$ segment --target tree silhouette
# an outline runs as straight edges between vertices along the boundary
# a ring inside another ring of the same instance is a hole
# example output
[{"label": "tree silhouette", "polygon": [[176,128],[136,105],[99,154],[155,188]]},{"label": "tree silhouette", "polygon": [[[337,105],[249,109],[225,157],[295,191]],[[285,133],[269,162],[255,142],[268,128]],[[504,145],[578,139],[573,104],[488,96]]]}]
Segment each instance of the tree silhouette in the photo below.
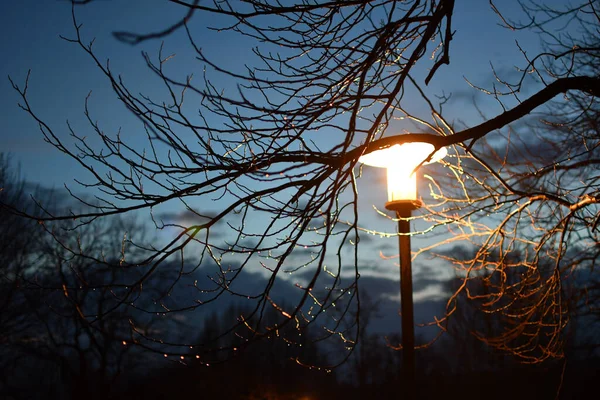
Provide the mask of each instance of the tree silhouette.
[{"label": "tree silhouette", "polygon": [[[469,255],[457,248],[443,251],[442,256],[453,263],[461,280],[447,306],[448,316],[458,310],[463,299],[469,302],[480,312],[479,328],[484,321],[495,326],[472,331],[483,342],[528,363],[538,363],[547,359],[563,357],[564,343],[571,337],[566,328],[582,323],[583,318],[571,322],[571,316],[581,316],[581,306],[590,302],[598,276],[594,266],[597,255],[597,170],[598,110],[597,91],[568,91],[561,99],[553,100],[534,117],[501,132],[502,138],[485,138],[469,148],[470,153],[464,158],[458,186],[439,184],[445,191],[444,201],[449,205],[440,213],[438,221],[459,221],[452,240],[464,240],[475,244],[475,251]],[[584,34],[582,39],[569,36],[551,36],[546,45],[546,52],[528,61],[528,69],[547,87],[561,79],[581,76],[598,77],[597,49],[600,38],[592,28],[599,21],[590,2],[570,11]],[[559,11],[530,5],[523,8],[530,21],[526,24],[505,23],[514,29],[525,29],[530,26],[550,36],[549,25],[567,16]],[[516,84],[499,79],[509,92],[518,94],[525,82],[524,75]],[[547,12],[547,20],[534,20],[534,10]],[[503,95],[497,90],[491,94],[501,102]],[[586,17],[586,10],[592,12],[591,18]],[[561,62],[548,62],[547,57]],[[590,307],[585,314],[594,313]]]},{"label": "tree silhouette", "polygon": [[[73,2],[73,42],[94,61],[126,109],[136,117],[147,142],[144,150],[119,134],[108,134],[92,115],[92,97],[85,100],[89,131],[79,132],[69,125],[70,141],[64,139],[56,127],[46,124],[29,102],[28,81],[12,84],[21,96],[21,107],[37,121],[46,140],[88,172],[89,180],[80,187],[97,196],[93,202],[75,195],[85,210],[34,215],[5,203],[4,208],[37,219],[52,233],[52,224],[75,219],[81,227],[106,218],[145,211],[156,227],[172,235],[162,246],[133,243],[150,252],[134,263],[124,256],[119,263],[140,273],[117,292],[118,304],[129,304],[167,260],[196,258],[198,267],[210,261],[214,272],[194,284],[197,294],[178,307],[165,307],[165,313],[191,312],[229,295],[253,301],[253,311],[237,324],[248,324],[255,338],[267,336],[289,324],[301,330],[316,323],[322,327],[316,341],[332,338],[352,348],[360,331],[359,283],[359,238],[365,235],[358,223],[358,157],[372,150],[415,141],[431,142],[435,150],[448,146],[450,155],[429,178],[429,193],[422,193],[425,208],[415,219],[446,235],[435,244],[418,250],[414,257],[422,257],[461,241],[477,247],[476,255],[466,260],[446,255],[463,280],[448,303],[447,318],[456,313],[459,296],[466,292],[487,313],[498,313],[511,322],[502,334],[484,339],[486,343],[534,363],[561,356],[562,331],[569,321],[564,280],[572,270],[593,265],[597,246],[597,102],[600,86],[596,65],[599,53],[596,27],[599,17],[593,0],[557,9],[533,2],[522,2],[520,23],[512,22],[499,5],[489,2],[499,22],[508,29],[537,31],[547,48],[532,58],[525,50],[516,80],[496,74],[489,88],[478,88],[502,106],[502,112],[475,126],[460,128],[444,116],[443,108],[452,98],[433,99],[426,86],[452,57],[454,0],[426,1],[299,1],[289,5],[267,0],[239,2],[172,1],[186,13],[181,21],[140,34],[128,31],[116,32],[117,39],[133,44],[185,34],[192,55],[204,71],[200,79],[169,72],[176,59],[161,46],[157,56],[144,53],[145,61],[166,95],[163,99],[136,93],[98,55],[77,17]],[[197,15],[215,16],[214,32],[225,32],[252,43],[254,56],[243,66],[222,65],[201,48]],[[302,277],[290,307],[282,307],[271,295],[278,283],[295,273]],[[269,276],[259,291],[235,285],[244,270],[255,268]],[[153,212],[173,203],[185,209],[189,219],[164,221]],[[430,109],[430,116],[417,115],[409,108],[408,90]],[[402,134],[390,134],[388,128],[399,120],[412,121],[417,127]],[[470,292],[471,279],[486,281],[484,293]],[[278,311],[281,320],[270,325],[265,318],[269,309]],[[191,272],[183,261],[177,277],[183,279]],[[536,122],[527,117],[536,109],[545,114]],[[219,206],[217,212],[205,212],[205,203]],[[181,286],[176,278],[164,295]],[[148,340],[156,342],[166,339],[156,332]],[[565,34],[553,35],[554,26],[561,26]],[[183,349],[196,343],[171,343]],[[324,281],[328,290],[313,290]],[[445,330],[447,317],[436,321]],[[90,130],[99,141],[91,144]],[[551,338],[540,345],[541,335]]]},{"label": "tree silhouette", "polygon": [[[137,312],[131,303],[120,303],[117,293],[123,282],[134,278],[140,271],[118,268],[118,256],[127,242],[119,239],[126,230],[136,231],[134,223],[127,223],[121,218],[105,219],[99,223],[79,226],[65,222],[48,232],[44,224],[15,215],[2,208],[0,212],[0,255],[3,265],[0,283],[0,346],[2,377],[0,381],[0,396],[15,399],[36,397],[42,392],[49,398],[104,398],[119,387],[121,377],[129,369],[140,369],[150,358],[137,348],[131,334],[131,325],[143,333],[151,329],[166,329],[170,323],[156,319],[149,319]],[[30,186],[11,165],[9,157],[0,154],[0,180],[2,201],[7,205],[26,207],[36,214],[37,208],[27,195]],[[36,199],[44,203],[46,212],[60,212],[61,195],[39,187],[34,190]],[[164,284],[169,282],[168,275],[161,272],[147,283],[154,282],[151,289],[134,297],[140,304],[151,303]],[[127,255],[135,259],[140,250],[130,249]],[[93,258],[90,254],[106,256],[103,260]]]}]

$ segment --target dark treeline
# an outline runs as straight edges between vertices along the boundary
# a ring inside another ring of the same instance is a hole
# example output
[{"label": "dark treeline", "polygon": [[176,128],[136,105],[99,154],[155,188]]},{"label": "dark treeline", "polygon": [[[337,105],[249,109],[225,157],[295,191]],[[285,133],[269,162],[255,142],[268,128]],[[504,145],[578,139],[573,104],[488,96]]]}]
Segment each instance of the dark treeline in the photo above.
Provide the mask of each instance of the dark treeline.
[{"label": "dark treeline", "polygon": [[[126,224],[131,232],[136,225],[120,220],[50,231],[45,225],[15,216],[6,209],[0,209],[0,253],[2,269],[0,275],[0,399],[169,399],[178,396],[200,396],[204,398],[249,399],[323,399],[402,398],[402,383],[399,377],[402,352],[390,348],[401,341],[397,334],[385,336],[368,328],[378,312],[377,303],[364,293],[360,339],[347,363],[331,371],[324,367],[333,353],[349,351],[346,347],[320,343],[314,331],[317,326],[301,331],[289,324],[266,335],[252,334],[252,316],[243,324],[239,324],[241,315],[250,315],[250,308],[238,301],[222,302],[206,309],[197,320],[168,318],[168,313],[147,314],[153,303],[174,305],[177,300],[163,298],[176,265],[167,262],[146,281],[143,292],[136,293],[135,301],[125,304],[119,301],[119,291],[128,290],[124,283],[144,273],[144,269],[118,269],[120,254],[123,258],[125,241],[117,239]],[[503,321],[487,315],[460,297],[458,311],[446,326],[447,332],[437,342],[417,352],[417,390],[420,398],[461,398],[511,399],[552,398],[579,398],[594,387],[594,375],[600,365],[593,339],[597,321],[574,319],[565,334],[566,358],[530,365],[519,363],[506,354],[491,350],[482,338],[490,338]],[[65,206],[49,192],[29,188],[9,166],[7,157],[0,159],[0,195],[4,204],[31,204],[25,193],[31,191],[47,205],[46,211]],[[163,344],[141,339],[157,331],[168,331],[174,342],[206,343],[201,349],[193,346],[170,353],[160,351]],[[263,325],[275,326],[281,316],[273,307],[269,314],[261,316]],[[576,332],[579,325],[583,327],[584,335]],[[91,258],[88,254],[100,254],[104,257]],[[126,256],[136,257],[135,248]],[[187,295],[183,290],[174,297]],[[449,289],[458,282],[448,282]]]}]

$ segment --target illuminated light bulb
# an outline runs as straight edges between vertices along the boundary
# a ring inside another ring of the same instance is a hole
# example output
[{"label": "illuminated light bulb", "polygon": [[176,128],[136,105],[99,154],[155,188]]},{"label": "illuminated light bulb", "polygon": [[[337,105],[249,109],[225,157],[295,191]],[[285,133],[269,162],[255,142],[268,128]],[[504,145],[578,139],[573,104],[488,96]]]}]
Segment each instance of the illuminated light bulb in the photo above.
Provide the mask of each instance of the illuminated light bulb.
[{"label": "illuminated light bulb", "polygon": [[411,208],[418,208],[420,205],[417,195],[416,169],[421,163],[427,164],[439,161],[447,155],[447,150],[443,147],[436,151],[431,157],[430,161],[424,162],[434,151],[435,147],[428,143],[418,142],[399,144],[390,147],[373,151],[360,157],[358,161],[366,165],[387,169],[388,202],[385,205],[387,209],[396,210],[409,206]]}]

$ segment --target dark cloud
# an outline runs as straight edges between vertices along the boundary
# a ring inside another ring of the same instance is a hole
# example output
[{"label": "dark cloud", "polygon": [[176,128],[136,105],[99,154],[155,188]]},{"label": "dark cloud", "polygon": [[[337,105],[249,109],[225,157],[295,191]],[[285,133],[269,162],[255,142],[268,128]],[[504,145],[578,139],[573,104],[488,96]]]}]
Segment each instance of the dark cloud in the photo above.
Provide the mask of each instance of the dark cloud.
[{"label": "dark cloud", "polygon": [[[393,297],[398,295],[399,291],[399,277],[394,277],[394,271],[391,271],[390,277],[373,275],[373,271],[381,275],[381,267],[375,264],[360,265],[358,269],[361,274],[358,283],[360,289],[373,294],[376,298],[388,296]],[[446,284],[447,279],[438,279],[439,272],[432,268],[419,266],[413,270],[413,292],[416,293],[435,287]],[[303,279],[311,278],[315,272],[314,268],[307,268],[294,274],[294,278]],[[329,274],[321,274],[319,284],[327,286],[328,281],[332,279]],[[349,285],[354,278],[353,276],[348,276],[342,279],[341,286]],[[342,270],[349,271],[353,270],[354,266],[346,266]]]},{"label": "dark cloud", "polygon": [[399,251],[398,249],[398,245],[395,241],[394,243],[387,241],[389,242],[381,242],[374,248],[377,252],[377,254],[382,253],[386,255],[392,253],[397,255]]},{"label": "dark cloud", "polygon": [[[358,281],[358,285],[361,295],[361,306],[375,312],[374,317],[370,319],[368,329],[372,332],[388,333],[399,331],[400,327],[399,304],[399,281],[383,277],[371,276],[363,274]],[[293,285],[305,278],[312,277],[315,272],[315,268],[307,268],[294,274],[292,279],[276,279],[270,294],[271,298],[279,304],[285,304],[286,309],[291,309],[296,305],[304,291]],[[446,298],[439,296],[433,298],[429,297],[419,300],[415,300],[414,307],[416,323],[425,323],[443,315]],[[260,295],[267,285],[269,277],[263,274],[243,272],[231,285],[232,290],[251,296]],[[198,279],[199,286],[211,289],[215,287],[215,283],[208,278],[218,279],[220,267],[212,265],[205,265],[197,271],[193,279]],[[325,273],[321,273],[315,287],[315,294],[319,297],[325,293],[331,282],[331,277]],[[414,283],[414,293],[445,283],[431,278],[427,279],[418,279]],[[221,310],[231,302],[238,301],[239,297],[231,296],[224,296],[213,306]],[[437,333],[437,329],[416,327],[418,334],[430,338]],[[350,286],[355,278],[345,276],[339,284],[340,288]],[[360,267],[359,271],[365,271],[374,268]],[[240,265],[234,263],[230,266],[234,269]],[[244,300],[250,304],[254,304],[254,300]]]},{"label": "dark cloud", "polygon": [[416,293],[424,291],[431,288],[435,288],[441,285],[446,285],[446,280],[439,280],[431,278],[418,278],[413,280],[413,292]]},{"label": "dark cloud", "polygon": [[473,258],[476,254],[477,248],[473,247],[468,247],[462,244],[458,244],[451,247],[444,249],[440,249],[435,252],[441,256],[450,257],[459,260],[468,260]]},{"label": "dark cloud", "polygon": [[[399,280],[395,278],[392,279],[384,277],[362,275],[359,281],[360,288],[370,292],[377,293],[378,297],[388,295],[393,297],[399,295]],[[441,285],[445,285],[446,279],[437,279],[434,274],[424,270],[420,267],[413,269],[413,293],[418,293]],[[380,268],[374,267],[361,267],[360,270],[364,271],[373,271]]]},{"label": "dark cloud", "polygon": [[311,255],[317,255],[317,253],[314,248],[306,247],[308,248],[300,247],[295,249],[294,249],[290,256],[293,257],[304,258],[311,257]]},{"label": "dark cloud", "polygon": [[[400,330],[399,299],[400,288],[399,281],[385,278],[368,276],[362,276],[359,280],[359,285],[360,291],[368,296],[376,309],[377,318],[371,320],[368,329],[373,332],[377,332],[388,333]],[[420,301],[415,299],[414,306],[415,323],[425,323],[433,321],[435,317],[443,316],[446,299],[443,295],[433,299],[429,298]],[[431,287],[437,287],[440,285],[447,285],[446,281],[442,281],[431,279],[422,279],[413,281],[413,295]],[[433,337],[437,332],[437,328],[424,328],[416,327],[416,334],[428,337]]]},{"label": "dark cloud", "polygon": [[379,298],[386,295],[393,296],[399,293],[399,283],[397,280],[393,280],[379,277],[370,276],[366,276],[362,275],[358,282],[360,290],[367,292],[374,295],[376,294],[375,298]]},{"label": "dark cloud", "polygon": [[429,279],[432,277],[434,277],[440,273],[440,269],[439,266],[434,266],[427,264],[420,263],[413,266],[413,275],[414,279]]},{"label": "dark cloud", "polygon": [[[181,223],[199,225],[203,224],[208,222],[217,215],[214,213],[203,213],[197,212],[187,209],[177,212],[168,212],[162,213],[158,215],[158,219],[166,223]],[[218,222],[222,224],[222,221]]]},{"label": "dark cloud", "polygon": [[374,241],[373,235],[369,235],[368,233],[364,233],[364,232],[359,234],[359,243],[364,244],[370,243]]}]

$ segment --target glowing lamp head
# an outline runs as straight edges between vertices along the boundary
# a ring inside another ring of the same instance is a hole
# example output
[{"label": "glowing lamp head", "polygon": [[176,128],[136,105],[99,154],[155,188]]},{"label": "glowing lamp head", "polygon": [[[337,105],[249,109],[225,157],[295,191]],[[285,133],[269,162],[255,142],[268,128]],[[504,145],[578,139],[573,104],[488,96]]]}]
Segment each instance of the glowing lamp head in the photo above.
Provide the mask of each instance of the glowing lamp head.
[{"label": "glowing lamp head", "polygon": [[[417,197],[417,186],[415,169],[425,160],[431,155],[435,148],[434,146],[428,143],[420,142],[413,142],[400,145],[397,144],[390,147],[373,151],[360,157],[359,162],[371,166],[383,168],[387,168],[388,201],[384,206],[390,210],[398,210],[408,208],[418,208],[421,204]],[[423,164],[427,164],[441,160],[447,154],[447,150],[443,147],[435,152],[431,158]]]}]

